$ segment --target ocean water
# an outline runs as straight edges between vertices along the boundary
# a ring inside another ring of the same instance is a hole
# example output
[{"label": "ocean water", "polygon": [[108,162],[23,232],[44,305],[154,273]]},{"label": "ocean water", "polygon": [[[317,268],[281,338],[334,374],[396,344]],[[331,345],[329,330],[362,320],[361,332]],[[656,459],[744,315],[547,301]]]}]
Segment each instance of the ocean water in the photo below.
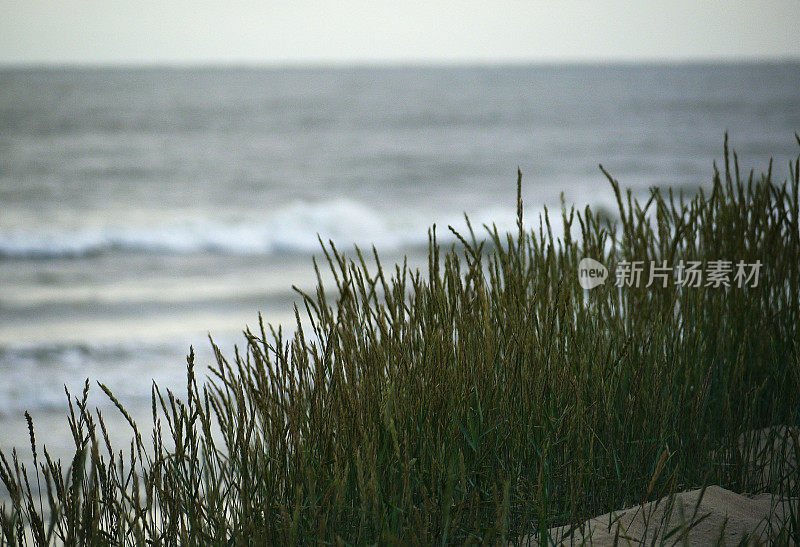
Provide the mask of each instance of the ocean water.
[{"label": "ocean water", "polygon": [[210,364],[208,333],[229,353],[260,310],[268,323],[291,324],[293,295],[290,285],[313,286],[312,256],[319,253],[318,236],[343,248],[374,245],[388,262],[407,256],[421,262],[430,224],[462,226],[465,211],[475,224],[494,222],[503,230],[514,226],[516,168],[523,170],[527,218],[532,225],[544,205],[558,209],[562,193],[566,202],[613,208],[612,195],[598,162],[639,195],[655,184],[692,192],[709,184],[713,160],[720,160],[726,130],[745,170],[763,171],[772,156],[776,177],[786,178],[789,160],[800,151],[793,132],[800,130],[800,63],[734,65],[473,67],[469,68],[208,69],[0,69],[0,425],[0,447],[27,442],[22,415],[26,409],[47,428],[51,444],[67,446],[64,385],[79,392],[86,377],[109,385],[134,412],[149,408],[150,382],[181,388],[188,345],[198,348],[198,367]]}]

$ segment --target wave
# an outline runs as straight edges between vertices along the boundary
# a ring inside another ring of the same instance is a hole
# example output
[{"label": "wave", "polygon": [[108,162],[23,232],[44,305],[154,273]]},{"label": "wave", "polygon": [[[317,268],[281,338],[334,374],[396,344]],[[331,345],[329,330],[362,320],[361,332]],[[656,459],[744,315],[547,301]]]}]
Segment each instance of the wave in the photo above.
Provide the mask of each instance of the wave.
[{"label": "wave", "polygon": [[[208,340],[202,337],[178,338],[166,342],[150,343],[140,341],[101,343],[56,343],[0,345],[0,374],[3,379],[0,383],[0,418],[22,414],[25,410],[64,411],[66,402],[64,389],[65,385],[73,395],[80,395],[86,378],[90,379],[94,395],[94,405],[109,406],[109,400],[101,394],[95,381],[104,382],[125,404],[142,405],[149,403],[151,383],[155,380],[162,389],[185,389],[186,373],[186,357],[191,343],[195,349],[197,373],[201,377],[206,374],[204,367],[212,362],[213,354]],[[234,343],[242,344],[242,335],[224,337],[214,340],[226,351],[230,351]]]},{"label": "wave", "polygon": [[[269,217],[236,221],[195,220],[165,222],[155,226],[130,226],[114,224],[98,227],[84,227],[68,229],[0,230],[0,258],[55,258],[84,257],[110,252],[130,252],[176,254],[211,252],[230,254],[312,253],[319,250],[318,236],[324,241],[332,240],[341,245],[375,246],[382,251],[391,251],[426,244],[427,231],[432,221],[463,226],[462,215],[451,214],[444,218],[425,218],[413,212],[399,212],[390,216],[353,201],[339,200],[326,203],[293,202]],[[513,210],[485,209],[470,217],[474,224],[497,222],[500,229],[514,229]],[[451,236],[447,230],[438,230],[441,241],[451,240]]]}]

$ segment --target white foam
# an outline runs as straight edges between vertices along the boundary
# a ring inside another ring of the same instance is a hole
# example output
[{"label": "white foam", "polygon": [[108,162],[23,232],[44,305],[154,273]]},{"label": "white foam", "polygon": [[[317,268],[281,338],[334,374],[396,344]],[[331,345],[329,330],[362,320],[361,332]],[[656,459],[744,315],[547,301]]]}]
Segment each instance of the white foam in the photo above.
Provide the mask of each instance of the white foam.
[{"label": "white foam", "polygon": [[[325,203],[293,202],[267,216],[236,221],[198,220],[171,221],[149,226],[116,224],[88,227],[0,230],[0,258],[50,258],[87,256],[110,251],[179,254],[209,251],[232,254],[311,253],[319,250],[318,235],[324,241],[333,240],[337,245],[369,247],[374,244],[381,251],[391,251],[426,243],[428,226],[435,221],[441,226],[438,231],[441,241],[449,240],[451,236],[445,228],[448,223],[464,227],[463,217],[456,213],[445,213],[442,218],[423,216],[413,211],[397,211],[390,215],[372,209],[361,203],[348,200],[337,200]],[[474,227],[479,228],[482,223],[496,222],[501,231],[514,229],[514,211],[510,209],[478,209],[471,217]]]}]

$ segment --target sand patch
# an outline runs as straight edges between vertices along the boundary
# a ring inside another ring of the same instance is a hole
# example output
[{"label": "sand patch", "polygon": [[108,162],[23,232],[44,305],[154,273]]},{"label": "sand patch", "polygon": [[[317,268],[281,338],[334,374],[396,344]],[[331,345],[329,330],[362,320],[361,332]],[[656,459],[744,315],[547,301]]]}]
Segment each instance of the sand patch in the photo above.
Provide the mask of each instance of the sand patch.
[{"label": "sand patch", "polygon": [[565,545],[629,545],[658,544],[665,543],[669,545],[687,543],[693,545],[736,545],[744,540],[758,544],[774,540],[777,532],[771,527],[771,523],[780,523],[789,510],[788,502],[769,494],[762,494],[752,497],[743,496],[716,486],[710,486],[703,491],[699,489],[684,492],[631,508],[606,514],[587,521],[581,530],[571,530],[566,526],[549,530],[554,543]]},{"label": "sand patch", "polygon": [[[778,536],[781,527],[789,516],[800,514],[800,502],[796,496],[800,471],[800,427],[777,426],[748,432],[739,437],[736,445],[725,453],[732,465],[746,466],[749,476],[745,486],[746,491],[761,492],[751,496],[739,494],[715,485],[702,489],[686,491],[637,506],[612,512],[586,521],[579,527],[562,526],[549,529],[549,544],[562,545],[643,545],[658,544],[721,545],[791,543],[788,538]],[[522,544],[537,545],[539,539],[532,536],[523,540]]]}]

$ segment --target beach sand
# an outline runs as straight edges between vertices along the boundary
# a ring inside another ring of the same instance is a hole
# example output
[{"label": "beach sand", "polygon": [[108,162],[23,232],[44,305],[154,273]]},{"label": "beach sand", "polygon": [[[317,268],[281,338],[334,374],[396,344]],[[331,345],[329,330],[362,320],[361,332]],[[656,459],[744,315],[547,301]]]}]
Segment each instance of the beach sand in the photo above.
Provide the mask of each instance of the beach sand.
[{"label": "beach sand", "polygon": [[[776,540],[777,529],[788,515],[798,513],[800,499],[787,497],[779,493],[795,486],[798,473],[798,428],[781,426],[753,431],[741,436],[736,450],[742,464],[751,466],[753,478],[749,486],[759,490],[773,488],[767,492],[750,495],[739,494],[715,485],[682,492],[634,507],[611,512],[584,522],[582,527],[571,530],[569,526],[556,527],[549,530],[550,541],[560,545],[612,545],[674,544],[706,545],[770,544]],[[528,537],[522,544],[538,545],[538,538]],[[785,454],[778,466],[774,453]],[[776,447],[776,452],[766,449],[772,446]],[[789,540],[783,539],[780,543],[784,544]]]},{"label": "beach sand", "polygon": [[743,540],[758,544],[769,541],[774,535],[769,523],[780,522],[789,510],[788,505],[789,501],[771,494],[761,494],[751,497],[738,494],[717,486],[710,486],[703,491],[699,489],[679,493],[672,498],[664,498],[635,507],[602,515],[585,522],[583,531],[575,530],[570,536],[568,527],[555,528],[550,531],[552,537],[559,540],[561,545],[620,545],[665,544],[716,545],[737,545]]}]

